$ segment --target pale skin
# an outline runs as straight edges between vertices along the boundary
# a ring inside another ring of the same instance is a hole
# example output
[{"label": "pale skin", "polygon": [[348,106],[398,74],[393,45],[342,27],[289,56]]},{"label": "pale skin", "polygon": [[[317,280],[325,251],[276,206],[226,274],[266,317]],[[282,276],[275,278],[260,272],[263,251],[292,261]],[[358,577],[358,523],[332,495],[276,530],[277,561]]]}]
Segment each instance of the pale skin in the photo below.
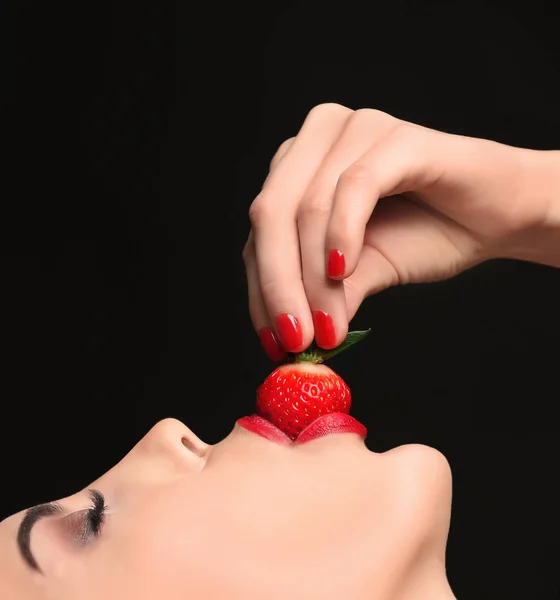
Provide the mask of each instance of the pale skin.
[{"label": "pale skin", "polygon": [[[297,446],[281,446],[235,426],[229,437],[209,447],[177,420],[159,422],[121,462],[89,486],[104,494],[108,507],[100,533],[78,545],[74,525],[91,503],[86,490],[61,501],[61,512],[43,519],[34,527],[30,545],[42,573],[30,568],[20,556],[15,539],[24,511],[0,522],[0,598],[61,600],[129,598],[278,600],[320,598],[324,600],[452,600],[454,596],[445,576],[445,551],[451,508],[451,473],[443,455],[425,446],[404,446],[382,454],[372,453],[357,434],[337,434]],[[312,110],[297,136],[283,143],[272,161],[270,174],[250,211],[252,231],[245,249],[251,316],[257,331],[268,327],[280,349],[284,345],[276,328],[278,314],[290,314],[302,334],[294,351],[307,347],[317,334],[312,313],[321,310],[332,318],[336,346],[345,337],[350,321],[366,297],[392,285],[448,278],[487,259],[502,257],[524,259],[560,268],[560,152],[528,150],[429,130],[373,110],[356,111],[337,105],[321,105]],[[345,255],[345,273],[331,277],[326,273],[327,256],[334,248]]]},{"label": "pale skin", "polygon": [[[134,599],[276,600],[309,598],[367,600],[451,600],[453,596],[445,574],[445,548],[451,507],[451,478],[448,463],[438,451],[419,445],[404,446],[380,455],[369,451],[361,438],[354,434],[338,434],[293,447],[280,446],[236,426],[228,437],[214,446],[207,446],[179,421],[165,420],[156,425],[126,458],[90,486],[104,493],[109,508],[101,533],[83,547],[63,534],[63,513],[37,523],[32,536],[32,549],[43,573],[32,572],[19,555],[14,538],[23,514],[17,514],[0,524],[0,598],[65,600]],[[78,511],[90,505],[85,491],[61,501],[66,511]]]},{"label": "pale skin", "polygon": [[[335,104],[324,104],[311,110],[297,135],[283,143],[272,160],[268,178],[250,208],[251,232],[244,251],[247,274],[251,317],[257,332],[272,331],[275,341],[287,351],[296,352],[308,347],[312,341],[325,348],[337,347],[345,337],[349,323],[365,298],[390,286],[446,279],[491,258],[521,259],[560,267],[560,152],[521,149],[486,140],[446,134],[403,121],[385,113],[370,109],[354,110]],[[326,344],[312,317],[316,310],[329,315],[335,334]],[[345,257],[345,273],[329,277],[326,266],[332,250],[339,250]],[[279,315],[289,315],[293,325],[287,336],[278,326]]]}]

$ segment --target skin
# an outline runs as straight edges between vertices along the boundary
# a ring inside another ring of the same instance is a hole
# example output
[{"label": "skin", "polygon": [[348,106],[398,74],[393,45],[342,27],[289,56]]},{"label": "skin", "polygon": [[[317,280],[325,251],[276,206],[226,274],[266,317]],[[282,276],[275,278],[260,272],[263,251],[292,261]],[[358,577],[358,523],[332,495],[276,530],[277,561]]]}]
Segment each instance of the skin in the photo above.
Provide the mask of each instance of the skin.
[{"label": "skin", "polygon": [[[237,426],[218,444],[208,447],[180,422],[170,419],[158,423],[120,463],[90,486],[104,493],[109,507],[102,533],[83,548],[64,537],[60,514],[39,522],[32,535],[32,549],[44,574],[33,572],[24,564],[16,548],[15,534],[23,513],[17,514],[0,523],[0,594],[1,598],[76,600],[143,598],[185,599],[306,600],[310,598],[366,600],[450,600],[454,598],[445,575],[445,550],[451,507],[451,474],[445,458],[437,451],[421,445],[404,446],[379,455],[370,451],[356,434],[337,434],[298,446],[285,447],[266,440]],[[86,492],[61,500],[68,512],[89,507]]]},{"label": "skin", "polygon": [[[454,597],[445,576],[445,550],[451,507],[451,474],[444,456],[424,446],[404,446],[383,454],[371,453],[357,435],[341,434],[290,447],[278,446],[237,427],[220,443],[209,447],[178,421],[166,420],[157,425],[118,465],[90,486],[104,493],[110,506],[101,536],[79,548],[63,531],[61,515],[42,521],[34,531],[31,545],[44,574],[29,571],[17,553],[15,536],[22,512],[0,523],[0,597],[43,600],[177,598],[267,600],[320,598],[324,600],[449,600]],[[358,110],[330,104],[313,108],[297,136],[284,142],[276,154],[263,189],[250,208],[251,232],[244,251],[251,317],[257,330],[274,329],[278,314],[291,314],[302,330],[302,343],[290,352],[307,348],[315,336],[312,312],[320,309],[332,317],[338,345],[347,333],[348,324],[366,297],[392,285],[445,279],[490,258],[515,258],[560,267],[560,152],[513,148],[494,142],[445,134],[402,121],[375,110]],[[347,268],[341,277],[329,278],[325,271],[326,256],[333,248],[344,252]],[[66,511],[78,511],[90,506],[86,492],[62,500]]]},{"label": "skin", "polygon": [[[390,286],[446,279],[492,258],[515,258],[560,267],[560,152],[516,148],[492,141],[448,134],[403,121],[374,109],[355,110],[336,104],[325,104],[312,108],[296,137],[284,141],[274,157],[264,187],[250,207],[251,231],[244,251],[252,321],[257,331],[272,329],[278,343],[291,353],[306,349],[314,339],[323,348],[339,346],[348,331],[348,325],[365,298]],[[316,333],[312,313],[321,310],[332,317],[336,340],[327,346]],[[283,313],[295,318],[301,331],[301,345],[282,338],[276,319]],[[342,276],[329,277],[326,271],[327,257],[333,248],[344,253],[347,268]]]}]

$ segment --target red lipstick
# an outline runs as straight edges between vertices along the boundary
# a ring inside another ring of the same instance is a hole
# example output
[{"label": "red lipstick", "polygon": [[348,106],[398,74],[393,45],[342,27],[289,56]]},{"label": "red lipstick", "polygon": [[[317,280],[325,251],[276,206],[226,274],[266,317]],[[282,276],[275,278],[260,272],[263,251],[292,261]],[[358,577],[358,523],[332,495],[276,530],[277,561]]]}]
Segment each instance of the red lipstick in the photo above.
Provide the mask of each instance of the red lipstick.
[{"label": "red lipstick", "polygon": [[343,433],[352,433],[357,434],[364,440],[367,435],[367,428],[353,417],[347,414],[341,413],[331,413],[322,416],[315,420],[301,432],[294,442],[284,433],[278,428],[267,420],[255,414],[250,416],[243,417],[236,422],[241,427],[271,441],[285,445],[299,445],[325,436]]},{"label": "red lipstick", "polygon": [[292,445],[293,443],[289,436],[288,436],[273,424],[258,415],[254,414],[254,415],[242,417],[237,422],[241,427],[266,439],[283,445]]},{"label": "red lipstick", "polygon": [[315,420],[303,430],[295,440],[295,444],[301,444],[323,437],[334,434],[349,433],[357,434],[364,440],[367,435],[367,428],[353,417],[344,413],[330,413],[322,416]]}]

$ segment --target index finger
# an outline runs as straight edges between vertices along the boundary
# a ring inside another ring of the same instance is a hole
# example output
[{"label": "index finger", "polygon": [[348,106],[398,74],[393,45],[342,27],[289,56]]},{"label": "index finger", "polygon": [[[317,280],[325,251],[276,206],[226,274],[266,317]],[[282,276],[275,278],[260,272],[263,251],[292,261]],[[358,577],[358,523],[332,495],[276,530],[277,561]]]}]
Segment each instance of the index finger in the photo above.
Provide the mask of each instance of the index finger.
[{"label": "index finger", "polygon": [[257,266],[263,300],[270,319],[283,346],[289,352],[299,352],[311,344],[314,335],[312,317],[302,279],[301,258],[297,222],[297,210],[301,200],[326,155],[340,134],[348,117],[353,111],[338,104],[317,106],[308,115],[298,134],[283,157],[272,170],[261,192],[253,202],[249,212],[254,240]]}]

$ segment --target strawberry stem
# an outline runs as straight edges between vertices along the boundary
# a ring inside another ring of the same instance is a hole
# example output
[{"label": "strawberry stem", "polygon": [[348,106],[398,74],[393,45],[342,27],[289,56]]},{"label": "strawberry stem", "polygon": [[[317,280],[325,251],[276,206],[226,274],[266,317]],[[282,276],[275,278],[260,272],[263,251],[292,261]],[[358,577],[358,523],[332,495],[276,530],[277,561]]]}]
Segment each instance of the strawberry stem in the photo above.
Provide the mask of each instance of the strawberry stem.
[{"label": "strawberry stem", "polygon": [[318,347],[314,342],[309,348],[302,352],[293,355],[295,362],[308,362],[318,364],[330,359],[365,338],[370,333],[371,329],[366,330],[349,332],[343,342],[337,347],[330,350],[326,350]]}]

